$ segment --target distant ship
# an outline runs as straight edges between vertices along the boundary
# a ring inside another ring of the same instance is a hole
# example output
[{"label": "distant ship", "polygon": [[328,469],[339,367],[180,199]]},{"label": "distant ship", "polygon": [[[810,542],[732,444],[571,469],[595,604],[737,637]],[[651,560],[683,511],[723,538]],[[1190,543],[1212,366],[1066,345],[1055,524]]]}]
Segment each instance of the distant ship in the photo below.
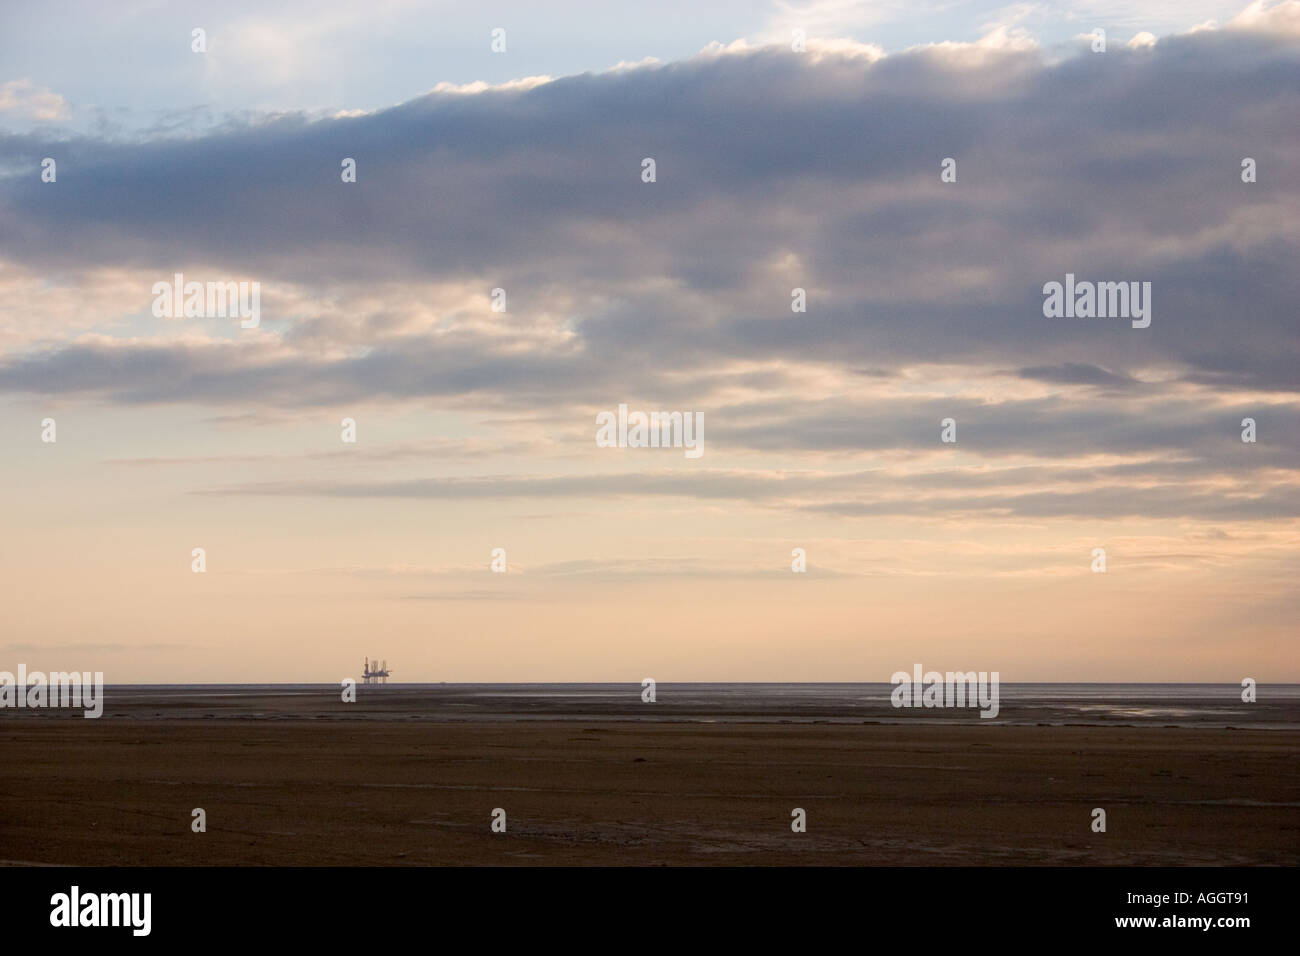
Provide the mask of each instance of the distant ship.
[{"label": "distant ship", "polygon": [[377,661],[372,664],[367,656],[365,659],[363,674],[363,683],[367,684],[386,683],[390,673],[387,667],[386,660],[382,662]]}]

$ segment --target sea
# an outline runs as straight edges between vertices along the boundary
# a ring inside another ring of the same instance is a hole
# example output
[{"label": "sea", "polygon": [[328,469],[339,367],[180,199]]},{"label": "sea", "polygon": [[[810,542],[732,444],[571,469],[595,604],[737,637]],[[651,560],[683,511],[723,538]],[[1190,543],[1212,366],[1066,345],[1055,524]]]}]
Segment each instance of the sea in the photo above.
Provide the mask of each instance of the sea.
[{"label": "sea", "polygon": [[[906,724],[910,722],[971,723],[989,726],[1123,726],[1300,730],[1300,684],[1259,684],[1253,702],[1246,702],[1240,684],[1132,683],[1000,683],[996,718],[980,718],[980,707],[899,708],[890,703],[894,685],[886,683],[656,683],[652,703],[639,683],[395,683],[355,686],[355,701],[345,701],[342,685],[301,683],[105,685],[103,718],[112,720],[155,719],[478,721],[558,720]],[[7,710],[2,716],[60,716],[60,711]]]}]

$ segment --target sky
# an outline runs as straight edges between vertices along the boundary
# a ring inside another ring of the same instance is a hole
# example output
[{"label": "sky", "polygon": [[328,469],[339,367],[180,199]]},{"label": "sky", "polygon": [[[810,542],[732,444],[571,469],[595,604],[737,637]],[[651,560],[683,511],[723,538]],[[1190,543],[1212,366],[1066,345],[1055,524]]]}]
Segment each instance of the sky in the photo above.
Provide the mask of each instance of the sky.
[{"label": "sky", "polygon": [[[998,671],[1004,681],[1298,681],[1300,526],[1300,1],[1268,3],[817,3],[303,4],[0,5],[0,427],[2,670],[103,670],[107,682],[339,681],[381,656],[401,681],[881,681],[910,668]],[[620,407],[703,416],[703,451],[598,445],[597,416]],[[1045,284],[1077,281],[1149,283],[1149,320],[1045,315]],[[185,280],[258,283],[260,324],[227,315],[157,315],[155,286]]]}]

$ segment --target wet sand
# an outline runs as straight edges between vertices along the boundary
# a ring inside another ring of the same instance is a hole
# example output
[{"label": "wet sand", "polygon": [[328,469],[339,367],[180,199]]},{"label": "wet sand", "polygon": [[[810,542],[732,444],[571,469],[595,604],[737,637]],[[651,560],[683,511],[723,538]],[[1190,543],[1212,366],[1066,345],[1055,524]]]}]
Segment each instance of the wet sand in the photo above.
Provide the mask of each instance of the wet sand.
[{"label": "wet sand", "polygon": [[[748,722],[696,723],[594,719],[411,723],[372,714],[364,719],[303,720],[286,714],[279,719],[85,719],[64,716],[0,721],[0,859],[8,862],[89,865],[573,865],[1296,864],[1300,857],[1300,736],[1294,731],[1151,727],[1118,727]],[[1107,833],[1090,832],[1093,807],[1107,810]],[[791,809],[807,810],[807,833],[791,832]],[[207,812],[207,833],[191,833],[191,809]],[[507,833],[490,832],[492,810],[507,813]]]}]

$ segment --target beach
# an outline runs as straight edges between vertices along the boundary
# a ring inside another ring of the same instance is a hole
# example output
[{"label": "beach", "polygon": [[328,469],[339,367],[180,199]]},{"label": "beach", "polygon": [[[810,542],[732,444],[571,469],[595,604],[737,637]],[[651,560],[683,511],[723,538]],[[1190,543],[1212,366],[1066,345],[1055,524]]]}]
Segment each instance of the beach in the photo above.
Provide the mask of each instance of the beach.
[{"label": "beach", "polygon": [[[416,718],[398,693],[370,693],[351,711],[319,698],[316,710],[290,695],[199,696],[111,698],[105,718],[8,712],[0,724],[0,858],[9,863],[97,865],[1249,865],[1293,865],[1300,861],[1300,731],[1213,726],[1034,724],[997,721],[835,721],[764,716],[661,719],[550,708],[523,720],[493,711],[478,719]],[[1106,810],[1106,832],[1092,832],[1094,807]],[[806,833],[790,829],[794,809],[806,811]],[[195,807],[206,813],[206,833],[190,829]],[[490,829],[496,808],[505,810],[505,833]]]}]

